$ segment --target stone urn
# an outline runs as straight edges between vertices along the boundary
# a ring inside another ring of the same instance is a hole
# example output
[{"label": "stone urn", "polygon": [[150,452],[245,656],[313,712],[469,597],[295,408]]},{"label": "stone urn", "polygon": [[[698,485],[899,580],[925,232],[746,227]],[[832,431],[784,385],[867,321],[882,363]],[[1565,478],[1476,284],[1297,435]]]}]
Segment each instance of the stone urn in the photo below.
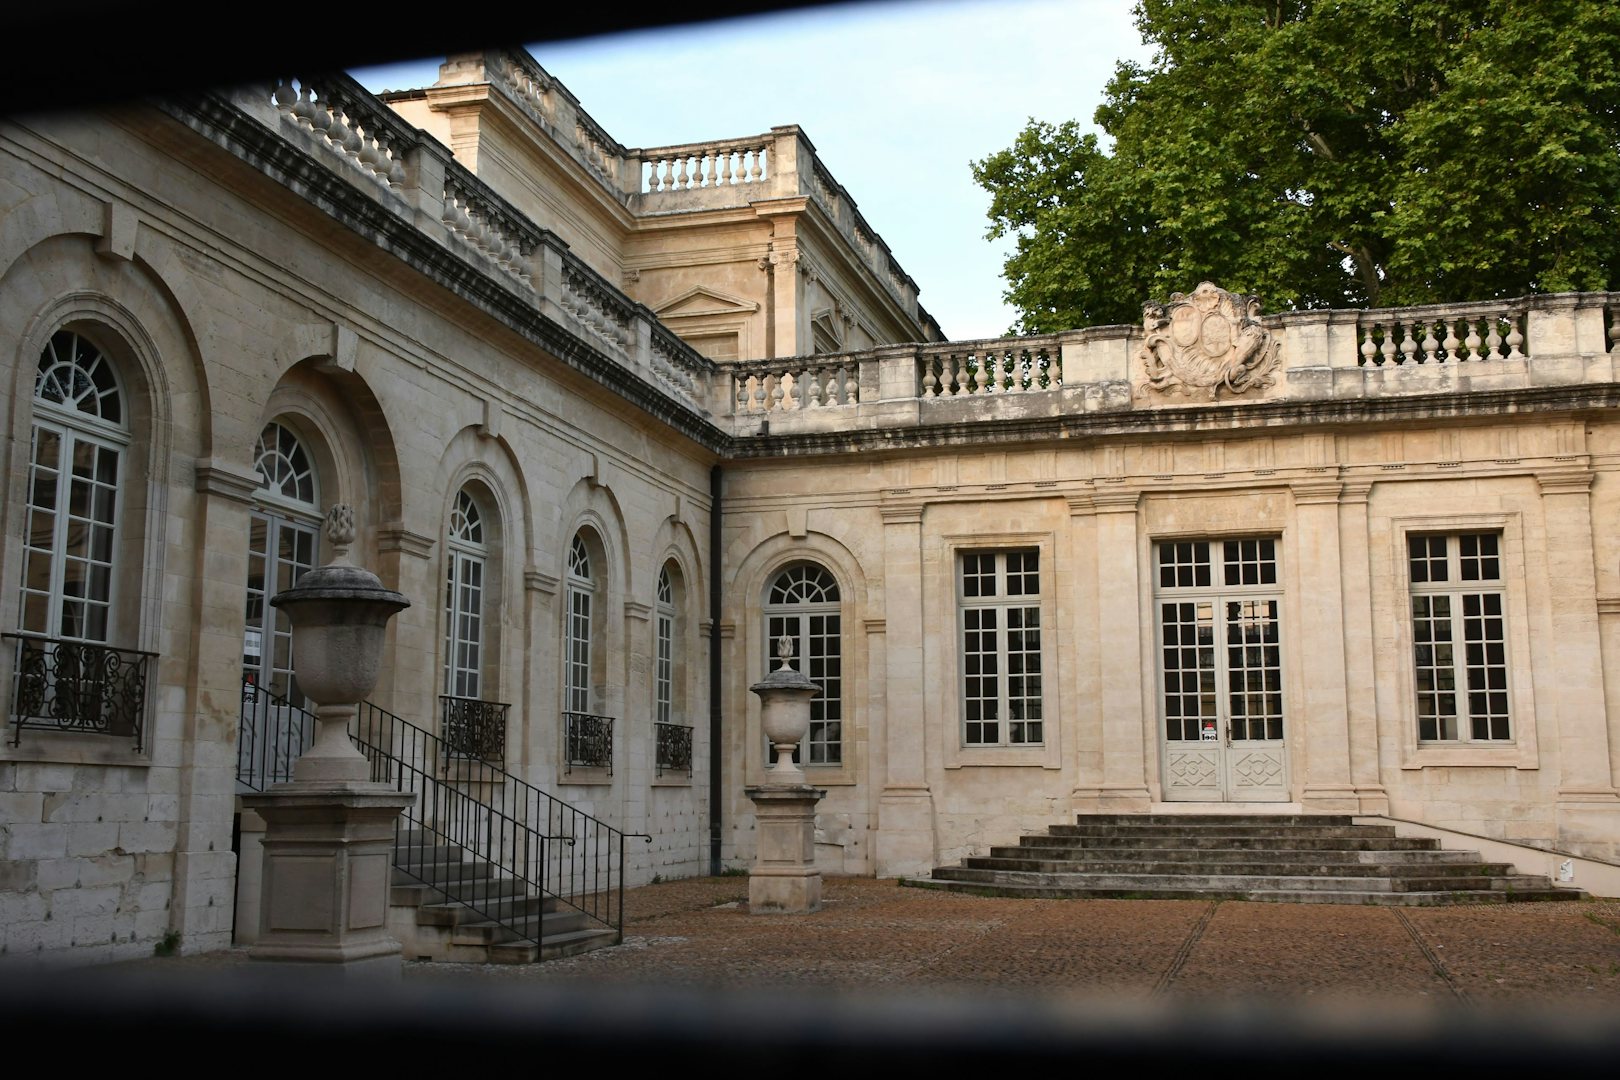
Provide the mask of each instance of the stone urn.
[{"label": "stone urn", "polygon": [[750,689],[760,697],[762,728],[773,749],[774,759],[767,772],[767,782],[773,784],[804,784],[805,773],[793,760],[793,752],[808,733],[810,718],[809,701],[821,692],[813,681],[792,666],[793,640],[785,636],[777,642],[778,666]]},{"label": "stone urn", "polygon": [[411,603],[399,592],[385,588],[375,573],[350,563],[346,555],[356,536],[352,507],[339,504],[327,516],[326,535],[334,556],[328,564],[305,572],[296,585],[273,596],[269,602],[286,613],[292,626],[292,647],[299,687],[315,705],[318,732],[313,745],[294,765],[295,782],[364,781],[369,777],[366,761],[348,738],[349,719],[356,713],[358,703],[373,691],[378,681],[387,623]]}]

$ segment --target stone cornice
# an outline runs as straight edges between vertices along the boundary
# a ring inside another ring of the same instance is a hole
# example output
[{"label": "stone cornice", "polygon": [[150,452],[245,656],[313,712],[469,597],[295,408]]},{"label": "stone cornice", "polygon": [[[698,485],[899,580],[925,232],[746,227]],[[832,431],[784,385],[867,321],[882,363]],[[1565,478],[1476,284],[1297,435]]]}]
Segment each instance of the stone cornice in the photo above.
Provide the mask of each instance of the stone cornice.
[{"label": "stone cornice", "polygon": [[1293,481],[1288,485],[1293,494],[1295,505],[1336,504],[1340,499],[1343,489],[1343,484],[1335,478],[1334,480],[1313,480]]},{"label": "stone cornice", "polygon": [[533,295],[521,295],[514,282],[502,281],[428,235],[409,217],[388,207],[221,96],[211,94],[187,99],[155,102],[155,108],[283,186],[353,232],[499,322],[572,369],[633,404],[673,430],[714,451],[723,452],[732,441],[731,436],[626,368],[538,311]]},{"label": "stone cornice", "polygon": [[925,505],[922,501],[880,505],[879,510],[884,525],[920,524],[923,516]]},{"label": "stone cornice", "polygon": [[1587,466],[1566,466],[1540,470],[1534,473],[1542,495],[1565,494],[1583,495],[1588,493],[1595,478],[1595,473]]},{"label": "stone cornice", "polygon": [[1138,508],[1142,493],[1134,488],[1124,490],[1098,490],[1090,497],[1097,514],[1135,513]]},{"label": "stone cornice", "polygon": [[649,621],[653,610],[651,605],[637,601],[625,601],[623,607],[624,618],[643,622]]},{"label": "stone cornice", "polygon": [[996,420],[984,418],[948,423],[882,427],[853,430],[738,436],[732,444],[732,458],[748,459],[960,446],[1057,445],[1060,441],[1128,437],[1194,436],[1228,432],[1255,435],[1384,422],[1442,422],[1547,413],[1600,411],[1620,407],[1620,383],[1330,400],[1290,400],[1211,405],[1173,409],[1094,411],[1054,417]]},{"label": "stone cornice", "polygon": [[378,530],[378,547],[380,552],[398,552],[418,558],[428,558],[432,553],[436,544],[435,538],[414,532],[397,523],[382,526]]},{"label": "stone cornice", "polygon": [[526,589],[548,597],[556,594],[561,580],[556,576],[536,569],[529,569],[524,572],[524,585]]},{"label": "stone cornice", "polygon": [[869,635],[886,634],[886,619],[880,618],[868,618],[863,621],[863,625],[865,632]]},{"label": "stone cornice", "polygon": [[260,485],[260,479],[256,471],[242,471],[240,467],[217,458],[197,458],[194,467],[194,487],[199,493],[218,497],[245,504],[251,504],[255,493]]},{"label": "stone cornice", "polygon": [[1620,615],[1620,596],[1599,596],[1596,601],[1597,610],[1601,614],[1611,614]]}]

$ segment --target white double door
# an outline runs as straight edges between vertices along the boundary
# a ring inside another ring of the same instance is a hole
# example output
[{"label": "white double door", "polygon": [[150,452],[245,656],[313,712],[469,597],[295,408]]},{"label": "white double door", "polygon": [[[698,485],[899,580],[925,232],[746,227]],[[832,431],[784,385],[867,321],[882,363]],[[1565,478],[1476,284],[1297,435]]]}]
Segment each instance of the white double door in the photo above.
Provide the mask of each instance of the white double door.
[{"label": "white double door", "polygon": [[1168,801],[1284,802],[1289,799],[1282,665],[1281,597],[1278,592],[1274,540],[1254,539],[1177,543],[1160,557],[1155,604],[1158,638],[1163,798]]}]

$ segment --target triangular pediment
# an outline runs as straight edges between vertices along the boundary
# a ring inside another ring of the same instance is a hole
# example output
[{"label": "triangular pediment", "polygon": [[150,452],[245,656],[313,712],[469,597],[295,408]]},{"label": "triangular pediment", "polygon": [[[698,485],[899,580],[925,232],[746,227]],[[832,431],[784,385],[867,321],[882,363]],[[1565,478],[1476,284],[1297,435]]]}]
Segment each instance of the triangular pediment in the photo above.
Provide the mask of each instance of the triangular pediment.
[{"label": "triangular pediment", "polygon": [[734,296],[700,286],[688,290],[656,307],[654,312],[661,318],[751,314],[759,309],[759,304]]}]

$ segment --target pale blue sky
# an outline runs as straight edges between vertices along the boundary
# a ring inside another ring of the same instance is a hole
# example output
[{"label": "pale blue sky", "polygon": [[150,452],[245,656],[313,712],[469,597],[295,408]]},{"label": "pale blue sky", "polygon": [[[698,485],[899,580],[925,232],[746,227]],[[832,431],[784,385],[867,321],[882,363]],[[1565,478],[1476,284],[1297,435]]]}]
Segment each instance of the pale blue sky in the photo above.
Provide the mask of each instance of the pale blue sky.
[{"label": "pale blue sky", "polygon": [[[1007,242],[986,242],[988,194],[973,183],[968,163],[1008,146],[1028,119],[1080,120],[1087,128],[1117,59],[1148,59],[1125,0],[913,0],[831,7],[529,47],[541,64],[565,83],[603,128],[626,146],[655,146],[760,133],[778,124],[798,124],[921,289],[921,300],[952,339],[993,336],[1005,332],[1015,316],[1001,300]],[[437,60],[353,71],[373,91],[431,84],[437,77]]]}]

